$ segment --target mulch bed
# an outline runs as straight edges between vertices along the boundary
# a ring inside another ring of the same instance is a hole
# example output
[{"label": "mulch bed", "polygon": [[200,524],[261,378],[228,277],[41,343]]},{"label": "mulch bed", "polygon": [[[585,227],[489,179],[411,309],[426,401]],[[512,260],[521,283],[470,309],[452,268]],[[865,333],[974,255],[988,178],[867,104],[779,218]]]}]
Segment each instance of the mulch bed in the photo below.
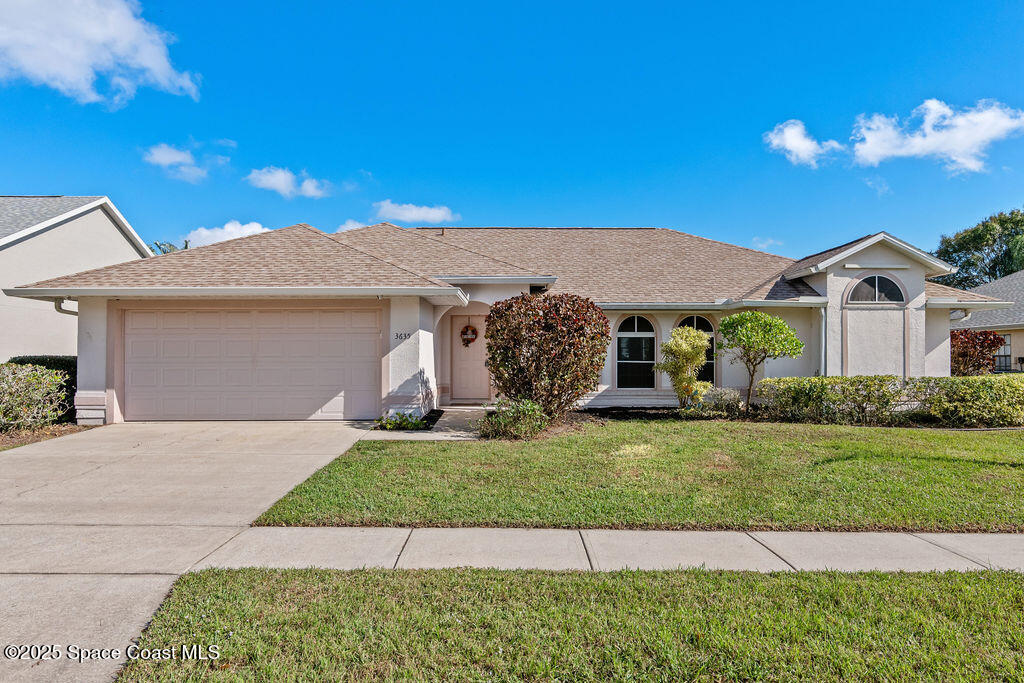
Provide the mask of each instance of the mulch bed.
[{"label": "mulch bed", "polygon": [[13,430],[0,433],[0,450],[3,450],[62,436],[90,429],[90,427],[71,424],[58,424],[32,430]]}]

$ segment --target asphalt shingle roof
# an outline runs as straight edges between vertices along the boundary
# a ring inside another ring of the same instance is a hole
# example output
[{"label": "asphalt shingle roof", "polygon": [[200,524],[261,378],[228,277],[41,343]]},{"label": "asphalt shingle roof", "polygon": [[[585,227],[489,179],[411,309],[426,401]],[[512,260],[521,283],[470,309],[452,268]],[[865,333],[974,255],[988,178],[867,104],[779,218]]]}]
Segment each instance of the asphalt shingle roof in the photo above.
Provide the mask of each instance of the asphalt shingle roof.
[{"label": "asphalt shingle roof", "polygon": [[78,208],[102,198],[98,196],[0,196],[0,238],[7,237]]},{"label": "asphalt shingle roof", "polygon": [[1024,269],[989,283],[984,284],[969,290],[976,295],[981,295],[1002,301],[1011,301],[1015,304],[1009,308],[974,312],[966,322],[956,322],[951,326],[958,329],[965,328],[982,329],[986,326],[1006,326],[1017,325],[1024,326]]},{"label": "asphalt shingle roof", "polygon": [[448,285],[388,259],[370,254],[305,224],[291,226],[232,240],[46,280],[26,286],[35,288],[132,287],[350,287],[365,286],[388,287],[448,287]]},{"label": "asphalt shingle roof", "polygon": [[[303,223],[256,235],[52,279],[26,286],[39,288],[152,287],[450,287],[439,276],[557,276],[551,291],[579,294],[604,303],[711,303],[723,299],[785,301],[819,294],[804,281],[783,276],[794,264],[823,259],[849,244],[800,261],[663,228],[400,228],[386,223],[337,234],[326,234]],[[987,297],[928,282],[928,295],[982,301]]]},{"label": "asphalt shingle roof", "polygon": [[[766,282],[777,280],[782,270],[793,263],[791,259],[663,228],[529,228],[469,227],[443,228],[416,228],[437,240],[500,258],[506,258],[535,272],[556,275],[558,279],[551,288],[551,292],[572,292],[602,302],[713,302],[719,299],[739,299],[749,292],[760,290]],[[784,298],[814,291],[805,285],[797,285],[782,292]]]}]

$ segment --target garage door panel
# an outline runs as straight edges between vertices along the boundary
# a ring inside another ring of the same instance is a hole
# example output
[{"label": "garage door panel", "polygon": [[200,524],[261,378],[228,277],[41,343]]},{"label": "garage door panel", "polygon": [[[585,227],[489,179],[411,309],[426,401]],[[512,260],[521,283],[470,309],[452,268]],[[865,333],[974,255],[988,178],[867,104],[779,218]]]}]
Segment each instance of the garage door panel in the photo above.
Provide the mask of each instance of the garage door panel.
[{"label": "garage door panel", "polygon": [[379,415],[380,389],[380,311],[303,309],[297,311],[279,310],[127,311],[125,318],[125,418],[131,420],[166,419],[368,419]]}]

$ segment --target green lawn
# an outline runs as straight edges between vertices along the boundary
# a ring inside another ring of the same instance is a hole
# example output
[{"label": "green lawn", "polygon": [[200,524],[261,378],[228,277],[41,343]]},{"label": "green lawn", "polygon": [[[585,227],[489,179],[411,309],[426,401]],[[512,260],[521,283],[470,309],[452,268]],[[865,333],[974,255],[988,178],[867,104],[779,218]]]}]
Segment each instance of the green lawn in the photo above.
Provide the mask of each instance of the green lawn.
[{"label": "green lawn", "polygon": [[534,442],[361,442],[285,496],[257,520],[258,525],[359,525],[683,528],[1024,531],[1024,431],[967,432],[731,422],[617,421],[587,426],[584,430]]},{"label": "green lawn", "polygon": [[763,575],[735,572],[626,572],[609,574],[472,570],[391,571],[255,570],[207,571],[182,577],[141,638],[142,648],[179,647],[183,644],[219,645],[222,657],[216,661],[131,662],[122,673],[122,680],[179,680],[201,678],[232,680],[473,679],[648,680],[908,680],[1019,680],[1024,672],[1024,581],[1013,573],[878,574],[796,573]]}]

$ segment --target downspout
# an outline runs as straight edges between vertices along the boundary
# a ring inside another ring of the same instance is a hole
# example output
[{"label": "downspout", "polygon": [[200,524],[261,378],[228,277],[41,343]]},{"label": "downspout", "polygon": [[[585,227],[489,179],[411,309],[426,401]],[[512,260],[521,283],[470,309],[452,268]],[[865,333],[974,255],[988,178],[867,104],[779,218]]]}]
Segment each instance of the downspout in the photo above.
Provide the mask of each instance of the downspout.
[{"label": "downspout", "polygon": [[63,305],[66,299],[62,298],[58,298],[53,300],[55,310],[59,313],[66,314],[64,315],[78,316],[78,312],[74,310],[64,308]]},{"label": "downspout", "polygon": [[823,306],[819,309],[820,313],[820,340],[819,347],[820,351],[819,368],[820,376],[827,376],[827,307]]}]

